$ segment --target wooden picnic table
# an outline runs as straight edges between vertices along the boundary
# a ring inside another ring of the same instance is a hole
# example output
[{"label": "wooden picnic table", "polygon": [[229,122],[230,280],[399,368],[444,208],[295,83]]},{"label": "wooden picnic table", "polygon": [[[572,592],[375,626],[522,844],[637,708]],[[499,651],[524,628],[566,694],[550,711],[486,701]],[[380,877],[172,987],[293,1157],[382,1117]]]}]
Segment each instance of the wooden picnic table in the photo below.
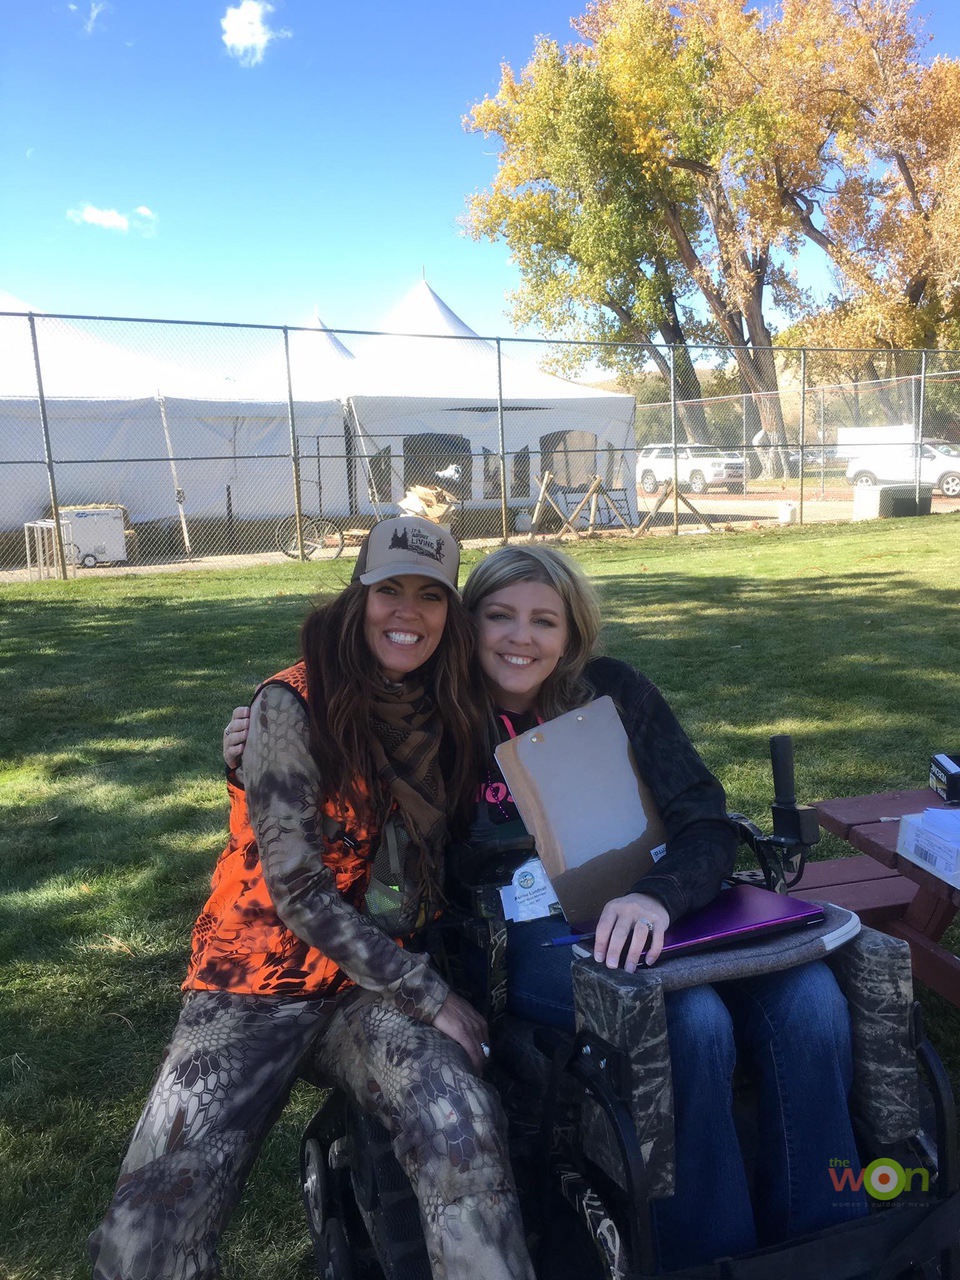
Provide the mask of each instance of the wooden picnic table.
[{"label": "wooden picnic table", "polygon": [[844,840],[858,851],[859,856],[808,863],[795,895],[806,898],[823,897],[856,911],[864,922],[909,942],[915,976],[960,1008],[960,959],[938,943],[960,909],[960,891],[920,866],[897,855],[896,848],[901,816],[946,805],[931,788],[825,800],[816,805],[820,827]]}]

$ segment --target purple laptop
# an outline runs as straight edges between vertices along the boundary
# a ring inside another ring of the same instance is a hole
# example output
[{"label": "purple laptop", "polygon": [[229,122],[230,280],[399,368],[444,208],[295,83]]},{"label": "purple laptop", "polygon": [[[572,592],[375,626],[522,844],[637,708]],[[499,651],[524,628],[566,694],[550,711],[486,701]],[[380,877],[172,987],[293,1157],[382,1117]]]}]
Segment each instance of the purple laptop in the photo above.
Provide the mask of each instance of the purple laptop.
[{"label": "purple laptop", "polygon": [[723,890],[711,904],[688,915],[666,930],[662,955],[710,949],[743,942],[758,937],[816,924],[824,920],[824,912],[819,905],[796,899],[756,886],[739,884]]},{"label": "purple laptop", "polygon": [[[758,886],[737,884],[721,891],[713,902],[701,909],[691,913],[666,930],[662,955],[688,953],[739,944],[753,939],[816,924],[824,920],[824,912],[819,905],[776,893]],[[577,954],[593,954],[589,947],[574,947]]]}]

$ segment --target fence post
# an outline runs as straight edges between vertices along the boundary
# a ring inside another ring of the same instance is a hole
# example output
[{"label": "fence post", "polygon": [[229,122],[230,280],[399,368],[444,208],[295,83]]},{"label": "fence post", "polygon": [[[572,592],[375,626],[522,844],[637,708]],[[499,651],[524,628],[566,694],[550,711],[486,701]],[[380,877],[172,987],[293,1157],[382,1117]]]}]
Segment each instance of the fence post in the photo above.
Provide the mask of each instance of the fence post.
[{"label": "fence post", "polygon": [[45,398],[43,388],[34,313],[30,312],[28,318],[34,359],[45,456],[51,505],[56,565],[58,577],[67,580],[66,559],[61,526],[54,465]]},{"label": "fence post", "polygon": [[921,473],[924,431],[926,379],[927,357],[927,349],[922,349],[921,354],[921,360],[919,394],[919,401],[917,406],[916,429],[917,444],[915,464],[915,500],[919,512]]},{"label": "fence post", "polygon": [[498,436],[499,458],[499,465],[501,496],[501,515],[502,533],[501,542],[504,546],[508,540],[507,470],[506,463],[505,427],[502,382],[502,367],[501,340],[498,336],[496,340]]},{"label": "fence post", "polygon": [[748,412],[747,397],[744,393],[741,402],[742,426],[742,448],[743,472],[742,493],[746,497],[750,468],[750,461],[748,455],[748,435],[747,418]]},{"label": "fence post", "polygon": [[798,465],[799,487],[799,522],[801,526],[804,521],[804,480],[806,409],[806,350],[804,347],[801,351],[801,370],[799,440],[799,456]]},{"label": "fence post", "polygon": [[679,488],[678,445],[677,430],[678,426],[677,407],[676,362],[676,347],[672,343],[669,349],[670,357],[670,408],[671,440],[673,464],[673,532],[676,537],[679,533]]},{"label": "fence post", "polygon": [[306,558],[305,554],[303,530],[303,517],[301,497],[299,453],[295,422],[289,343],[289,332],[287,327],[283,326],[283,335],[287,386],[288,420],[290,435],[290,443],[293,474],[295,519],[299,560],[303,562]]},{"label": "fence post", "polygon": [[824,400],[825,390],[821,387],[819,393],[819,429],[818,433],[820,444],[820,494],[821,500],[825,499],[825,452],[826,448],[825,433],[825,404]]},{"label": "fence post", "polygon": [[185,497],[184,490],[180,487],[173,448],[166,413],[165,399],[158,389],[157,396],[165,440],[174,488],[174,494],[178,512],[185,553],[188,560],[193,560],[192,552],[185,512]]},{"label": "fence post", "polygon": [[[355,454],[355,438],[359,438],[359,424],[352,400],[348,400],[343,415],[344,455],[347,483],[348,506],[350,516],[355,518],[359,513],[356,492],[356,478],[354,466]],[[379,494],[372,500],[376,517],[380,519]],[[391,490],[387,497],[392,498],[392,463],[391,466]]]}]

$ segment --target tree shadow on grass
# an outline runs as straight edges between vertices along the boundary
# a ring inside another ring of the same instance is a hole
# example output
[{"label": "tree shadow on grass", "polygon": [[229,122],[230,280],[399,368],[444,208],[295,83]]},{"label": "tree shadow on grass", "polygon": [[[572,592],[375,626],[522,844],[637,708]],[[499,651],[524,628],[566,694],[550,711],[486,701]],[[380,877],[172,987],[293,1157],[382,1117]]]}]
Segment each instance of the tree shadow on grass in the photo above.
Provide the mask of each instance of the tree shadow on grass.
[{"label": "tree shadow on grass", "polygon": [[[862,574],[857,595],[851,595],[849,579],[823,576],[810,583],[755,581],[740,577],[682,578],[651,573],[606,577],[602,592],[606,651],[640,667],[658,683],[712,766],[725,778],[743,760],[763,760],[767,735],[782,730],[793,732],[799,769],[802,765],[811,799],[924,785],[930,752],[947,748],[956,735],[954,708],[960,704],[960,682],[953,657],[960,644],[960,591],[954,588],[933,589],[902,572]],[[730,797],[733,808],[755,805],[758,797],[752,792]]]}]

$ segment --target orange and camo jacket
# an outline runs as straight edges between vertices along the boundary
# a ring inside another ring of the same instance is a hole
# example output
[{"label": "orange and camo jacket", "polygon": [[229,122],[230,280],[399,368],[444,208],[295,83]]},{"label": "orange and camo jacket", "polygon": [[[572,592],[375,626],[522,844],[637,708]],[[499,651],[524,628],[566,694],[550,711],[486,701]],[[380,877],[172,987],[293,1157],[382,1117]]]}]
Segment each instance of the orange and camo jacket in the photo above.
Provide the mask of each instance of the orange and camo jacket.
[{"label": "orange and camo jacket", "polygon": [[[299,997],[320,996],[345,983],[345,976],[332,960],[288,929],[278,915],[263,875],[256,838],[250,821],[244,789],[228,780],[230,803],[230,839],[215,868],[209,897],[194,926],[188,970],[182,989],[223,990],[241,994]],[[376,833],[362,827],[350,805],[327,800],[318,814],[318,821],[329,816],[350,832],[353,848],[342,842],[323,839],[325,865],[334,873],[337,891],[352,904],[361,909],[372,872],[371,848]],[[305,703],[307,691],[306,674],[302,661],[263,683],[287,685]]]}]

